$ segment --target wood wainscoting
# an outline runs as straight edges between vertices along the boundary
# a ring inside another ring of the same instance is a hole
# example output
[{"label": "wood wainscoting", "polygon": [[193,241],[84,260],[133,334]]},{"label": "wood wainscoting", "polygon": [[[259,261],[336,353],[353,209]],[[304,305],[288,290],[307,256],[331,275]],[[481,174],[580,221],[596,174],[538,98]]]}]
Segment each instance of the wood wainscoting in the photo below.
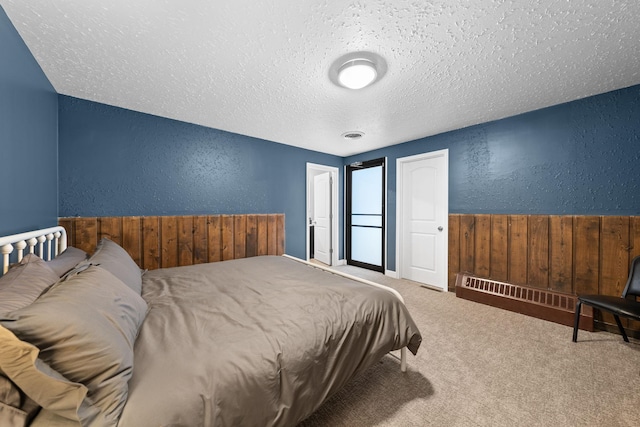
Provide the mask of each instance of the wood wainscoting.
[{"label": "wood wainscoting", "polygon": [[[519,285],[523,285],[572,294],[599,294],[620,296],[627,281],[631,259],[640,254],[640,216],[578,216],[532,215],[460,214],[449,214],[449,289],[454,290],[457,272],[468,272],[480,277]],[[596,313],[595,318],[599,327],[617,331],[613,317],[608,314]],[[640,332],[640,323],[624,319],[622,324]]]},{"label": "wood wainscoting", "polygon": [[151,270],[164,267],[172,267],[227,260],[263,255],[283,255],[285,247],[285,214],[249,214],[245,215],[154,216],[104,217],[81,217],[59,218],[59,224],[67,230],[69,245],[79,248],[90,254],[94,251],[96,244],[101,238],[106,237],[121,245],[141,268]]}]

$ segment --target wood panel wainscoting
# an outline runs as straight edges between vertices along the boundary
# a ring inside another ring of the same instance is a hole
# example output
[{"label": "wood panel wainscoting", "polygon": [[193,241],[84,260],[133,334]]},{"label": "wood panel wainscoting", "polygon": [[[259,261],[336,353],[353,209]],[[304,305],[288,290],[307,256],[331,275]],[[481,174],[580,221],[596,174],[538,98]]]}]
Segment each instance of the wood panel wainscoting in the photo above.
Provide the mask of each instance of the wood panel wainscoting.
[{"label": "wood panel wainscoting", "polygon": [[285,214],[248,214],[244,215],[153,216],[101,217],[79,217],[59,218],[59,224],[67,230],[69,244],[92,254],[99,239],[106,237],[121,245],[141,268],[151,270],[164,267],[172,267],[227,260],[263,255],[283,255],[285,248]]},{"label": "wood panel wainscoting", "polygon": [[[640,254],[640,216],[505,215],[491,214],[449,214],[449,289],[455,289],[456,273],[468,272],[480,277],[515,284],[572,294],[599,294],[620,296],[627,281],[631,259]],[[596,312],[594,316],[597,328],[617,331],[613,317],[607,313]],[[622,318],[624,325],[639,335],[640,323]]]}]

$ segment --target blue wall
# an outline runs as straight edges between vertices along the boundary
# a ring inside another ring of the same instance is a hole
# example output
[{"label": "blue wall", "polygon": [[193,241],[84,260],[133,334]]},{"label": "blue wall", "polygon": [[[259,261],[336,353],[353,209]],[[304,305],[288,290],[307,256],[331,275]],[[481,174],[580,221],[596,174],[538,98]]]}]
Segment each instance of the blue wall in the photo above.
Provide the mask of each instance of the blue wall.
[{"label": "blue wall", "polygon": [[2,185],[2,195],[0,201],[0,235],[11,234],[39,228],[57,225],[58,200],[57,165],[57,95],[53,88],[1,7],[0,8],[0,185]]},{"label": "blue wall", "polygon": [[286,213],[286,252],[297,257],[306,258],[306,163],[310,162],[337,167],[342,165],[342,158],[257,139],[65,96],[59,96],[59,118],[60,216],[109,216],[254,213]]},{"label": "blue wall", "polygon": [[620,215],[640,215],[640,85],[628,88],[500,120],[442,134],[346,158],[345,164],[387,156],[388,224],[387,240],[388,270],[395,270],[396,184],[396,158],[449,148],[449,213]]}]

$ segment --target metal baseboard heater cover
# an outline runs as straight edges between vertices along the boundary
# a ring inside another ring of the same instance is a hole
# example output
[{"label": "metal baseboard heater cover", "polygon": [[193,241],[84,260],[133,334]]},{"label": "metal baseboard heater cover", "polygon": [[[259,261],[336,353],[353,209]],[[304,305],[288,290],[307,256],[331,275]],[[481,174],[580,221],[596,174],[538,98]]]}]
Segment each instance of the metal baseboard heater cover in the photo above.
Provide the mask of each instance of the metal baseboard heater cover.
[{"label": "metal baseboard heater cover", "polygon": [[[457,297],[512,311],[561,324],[573,327],[577,297],[578,296],[544,289],[506,283],[474,276],[469,273],[460,272],[456,276],[456,283],[455,288]],[[579,327],[584,330],[594,331],[593,311],[592,307],[583,305],[581,313]]]}]

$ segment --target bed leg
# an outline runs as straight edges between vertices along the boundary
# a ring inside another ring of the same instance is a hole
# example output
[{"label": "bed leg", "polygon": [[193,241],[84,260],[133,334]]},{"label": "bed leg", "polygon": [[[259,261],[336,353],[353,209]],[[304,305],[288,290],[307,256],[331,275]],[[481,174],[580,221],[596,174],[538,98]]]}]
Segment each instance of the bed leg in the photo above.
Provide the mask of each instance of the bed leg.
[{"label": "bed leg", "polygon": [[402,347],[400,351],[401,351],[401,372],[406,372],[407,368],[406,353],[406,347]]}]

